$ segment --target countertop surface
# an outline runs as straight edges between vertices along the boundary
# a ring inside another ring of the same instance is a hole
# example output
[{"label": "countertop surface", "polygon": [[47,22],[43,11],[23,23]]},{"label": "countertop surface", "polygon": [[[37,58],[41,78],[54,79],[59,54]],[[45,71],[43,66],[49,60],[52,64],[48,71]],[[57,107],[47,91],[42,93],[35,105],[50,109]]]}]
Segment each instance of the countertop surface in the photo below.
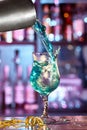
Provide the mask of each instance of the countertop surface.
[{"label": "countertop surface", "polygon": [[[51,118],[54,118],[56,120],[55,123],[44,126],[42,128],[38,129],[36,127],[30,128],[32,127],[27,128],[23,127],[16,128],[12,127],[6,128],[5,129],[1,128],[0,130],[18,130],[16,129],[21,130],[87,130],[87,116],[82,116],[78,115],[80,116],[51,116]],[[0,121],[6,120],[10,120],[15,119],[15,118],[19,120],[19,119],[25,121],[27,117],[0,117]]]}]

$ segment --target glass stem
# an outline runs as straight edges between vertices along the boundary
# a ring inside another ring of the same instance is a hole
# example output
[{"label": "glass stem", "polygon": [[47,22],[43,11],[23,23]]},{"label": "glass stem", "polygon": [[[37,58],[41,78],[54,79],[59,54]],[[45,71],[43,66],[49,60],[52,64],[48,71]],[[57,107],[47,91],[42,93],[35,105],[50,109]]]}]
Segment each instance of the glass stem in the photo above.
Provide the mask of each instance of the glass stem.
[{"label": "glass stem", "polygon": [[44,104],[44,108],[43,112],[42,117],[48,117],[48,96],[42,96],[43,104]]}]

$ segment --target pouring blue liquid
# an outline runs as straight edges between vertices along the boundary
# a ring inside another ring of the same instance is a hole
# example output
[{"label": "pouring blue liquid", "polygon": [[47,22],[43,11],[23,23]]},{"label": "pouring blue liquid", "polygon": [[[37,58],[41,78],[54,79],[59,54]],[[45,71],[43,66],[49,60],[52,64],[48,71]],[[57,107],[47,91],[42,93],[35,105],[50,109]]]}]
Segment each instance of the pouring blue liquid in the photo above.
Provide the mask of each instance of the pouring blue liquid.
[{"label": "pouring blue liquid", "polygon": [[56,50],[55,54],[53,51],[53,46],[49,40],[48,39],[46,32],[46,27],[44,25],[43,26],[39,20],[36,20],[35,24],[33,26],[34,31],[38,34],[45,48],[49,55],[52,59],[54,62],[55,58],[59,52],[60,48],[59,46],[58,50]]}]

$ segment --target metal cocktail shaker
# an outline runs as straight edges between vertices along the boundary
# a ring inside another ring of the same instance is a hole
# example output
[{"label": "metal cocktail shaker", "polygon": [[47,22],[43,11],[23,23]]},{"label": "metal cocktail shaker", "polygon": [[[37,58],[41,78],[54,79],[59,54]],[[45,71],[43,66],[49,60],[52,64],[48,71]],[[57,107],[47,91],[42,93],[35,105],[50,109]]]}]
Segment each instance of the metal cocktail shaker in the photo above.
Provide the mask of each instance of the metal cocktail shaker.
[{"label": "metal cocktail shaker", "polygon": [[25,28],[33,25],[36,19],[36,11],[34,7],[34,5],[31,0],[0,0],[0,32],[8,31],[13,30]]}]

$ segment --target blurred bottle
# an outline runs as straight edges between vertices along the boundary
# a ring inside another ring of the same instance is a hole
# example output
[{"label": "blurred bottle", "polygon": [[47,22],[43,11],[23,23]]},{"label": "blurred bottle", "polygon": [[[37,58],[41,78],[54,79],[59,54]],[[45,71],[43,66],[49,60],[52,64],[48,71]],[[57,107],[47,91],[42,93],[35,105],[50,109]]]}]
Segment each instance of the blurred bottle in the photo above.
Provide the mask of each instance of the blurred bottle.
[{"label": "blurred bottle", "polygon": [[[73,24],[73,40],[77,40],[83,42],[84,40],[84,36],[83,38],[85,28],[84,27],[84,22],[82,17],[78,16],[75,18],[74,17]],[[77,25],[78,25],[78,26],[77,27]]]},{"label": "blurred bottle", "polygon": [[65,34],[65,39],[69,42],[73,41],[72,40],[72,33],[73,35],[72,30],[72,25],[66,25]]},{"label": "blurred bottle", "polygon": [[21,30],[17,30],[13,31],[13,40],[15,41],[19,41],[20,42],[24,40],[25,36],[25,29],[19,29]]},{"label": "blurred bottle", "polygon": [[13,40],[12,35],[12,31],[7,31],[5,37],[5,41],[8,43],[12,43]]},{"label": "blurred bottle", "polygon": [[17,74],[16,78],[16,82],[14,88],[14,100],[16,109],[19,108],[23,108],[24,106],[24,85],[22,79],[23,81],[22,76],[22,66],[19,65],[16,71],[17,71],[16,74]]},{"label": "blurred bottle", "polygon": [[51,28],[50,23],[51,25],[51,20],[49,14],[45,14],[43,17],[43,25],[47,26],[46,27],[46,33],[49,35],[51,32]]},{"label": "blurred bottle", "polygon": [[34,42],[35,40],[35,34],[33,29],[31,28],[33,27],[30,27],[26,29],[26,40],[30,42]]},{"label": "blurred bottle", "polygon": [[60,18],[55,18],[55,21],[56,25],[54,27],[54,39],[55,41],[59,41],[63,39],[62,31],[62,27],[61,18],[59,17]]},{"label": "blurred bottle", "polygon": [[37,0],[32,0],[33,3],[37,2],[35,1]]},{"label": "blurred bottle", "polygon": [[13,89],[10,78],[10,67],[7,65],[5,65],[4,68],[4,74],[3,87],[3,108],[7,109],[5,108],[11,108],[13,103]]},{"label": "blurred bottle", "polygon": [[[1,65],[2,61],[1,50],[0,51],[0,74],[1,72]],[[1,78],[1,77],[0,76],[0,78]]]},{"label": "blurred bottle", "polygon": [[5,38],[6,32],[0,32],[0,41],[5,41]]},{"label": "blurred bottle", "polygon": [[43,23],[46,27],[46,32],[48,35],[48,37],[51,32],[52,31],[51,24],[50,12],[50,8],[49,5],[44,5],[43,8],[43,16],[42,21]]},{"label": "blurred bottle", "polygon": [[69,42],[73,41],[72,40],[72,30],[73,32],[72,27],[72,15],[73,17],[72,11],[72,7],[74,7],[74,5],[70,6],[72,5],[68,4],[64,7],[66,8],[62,8],[63,13],[62,11],[62,13],[64,22],[63,23],[63,28],[64,40],[65,40]]},{"label": "blurred bottle", "polygon": [[60,16],[60,9],[59,5],[54,5],[56,6],[52,6],[51,9],[51,26],[53,26],[54,42],[55,41],[59,41],[63,39],[62,30],[62,20]]},{"label": "blurred bottle", "polygon": [[[0,77],[0,111],[2,108],[2,102],[3,104],[2,99],[2,95],[3,97],[2,92],[2,83],[1,74]],[[1,57],[2,59],[1,54],[1,49],[0,52],[0,75],[1,73],[1,66],[2,60]]]},{"label": "blurred bottle", "polygon": [[20,64],[20,54],[19,50],[15,50],[14,52],[14,56],[13,60],[15,68],[15,71],[17,71],[17,69]]},{"label": "blurred bottle", "polygon": [[13,40],[12,35],[12,31],[8,31],[6,32],[0,32],[0,41],[4,41],[8,43],[12,43]]},{"label": "blurred bottle", "polygon": [[2,33],[0,31],[0,41],[2,41]]},{"label": "blurred bottle", "polygon": [[30,76],[31,68],[32,70],[31,66],[28,66],[27,73],[27,79],[26,83],[25,87],[26,85],[25,90],[25,103],[24,107],[26,111],[31,110],[29,109],[36,110],[38,108],[37,99],[36,101],[37,97],[37,94],[34,90],[30,83],[30,79],[29,81]]},{"label": "blurred bottle", "polygon": [[44,4],[46,5],[43,5],[43,12],[44,14],[48,14],[50,11],[49,5],[48,4]]},{"label": "blurred bottle", "polygon": [[3,97],[3,92],[1,78],[0,81],[0,112],[2,110],[3,106],[3,101],[2,103]]}]

